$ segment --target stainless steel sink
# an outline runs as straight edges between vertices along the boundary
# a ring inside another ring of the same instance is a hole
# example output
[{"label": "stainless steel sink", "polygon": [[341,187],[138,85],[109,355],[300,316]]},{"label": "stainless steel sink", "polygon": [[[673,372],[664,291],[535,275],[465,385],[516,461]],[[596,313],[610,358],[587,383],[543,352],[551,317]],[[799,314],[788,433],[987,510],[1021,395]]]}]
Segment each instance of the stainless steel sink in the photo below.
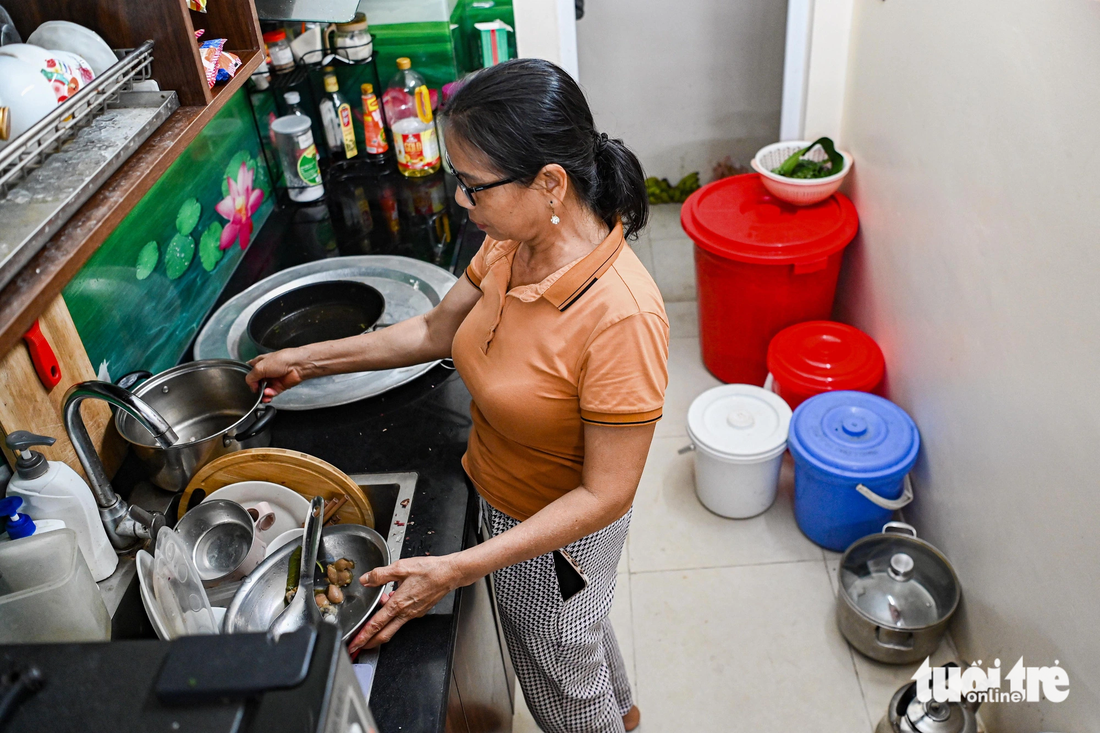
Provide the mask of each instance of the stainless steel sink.
[{"label": "stainless steel sink", "polygon": [[375,529],[386,538],[392,562],[400,558],[415,489],[418,474],[414,472],[401,473],[371,474],[356,474],[349,477],[362,488],[370,502],[375,516]]},{"label": "stainless steel sink", "polygon": [[[412,505],[418,474],[414,472],[398,473],[357,474],[349,476],[365,493],[371,504],[375,519],[375,529],[386,538],[392,562],[400,558]],[[113,619],[112,638],[151,637],[151,631],[142,606],[132,557],[121,558],[118,568],[112,576],[99,583],[106,604]],[[228,605],[229,598],[225,598],[213,605]],[[212,596],[225,594],[212,589]],[[164,507],[151,507],[163,511]]]}]

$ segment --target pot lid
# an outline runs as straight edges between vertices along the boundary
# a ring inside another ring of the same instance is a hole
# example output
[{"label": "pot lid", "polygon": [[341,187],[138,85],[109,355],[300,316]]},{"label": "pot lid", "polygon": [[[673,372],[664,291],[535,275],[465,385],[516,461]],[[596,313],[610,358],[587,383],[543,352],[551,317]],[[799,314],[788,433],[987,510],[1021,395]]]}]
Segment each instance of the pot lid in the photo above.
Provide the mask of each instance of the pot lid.
[{"label": "pot lid", "polygon": [[871,563],[872,572],[845,582],[845,591],[853,603],[868,617],[881,627],[907,630],[924,628],[935,624],[942,620],[944,610],[934,594],[914,574],[915,559],[902,550],[890,556],[885,567]]},{"label": "pot lid", "polygon": [[774,393],[752,385],[731,384],[716,387],[706,391],[693,401],[688,413],[688,432],[692,440],[703,449],[733,458],[748,459],[765,456],[785,449],[792,412],[785,401]]},{"label": "pot lid", "polygon": [[973,715],[969,713],[961,703],[930,701],[923,703],[914,695],[905,712],[906,721],[915,733],[976,733],[976,726]]},{"label": "pot lid", "polygon": [[776,198],[765,189],[758,174],[752,173],[725,178],[705,186],[691,195],[682,208],[681,219],[683,228],[698,246],[716,255],[742,261],[769,264],[808,263],[820,260],[844,248],[858,232],[858,217],[854,205],[840,192],[822,202],[808,206],[796,206]]},{"label": "pot lid", "polygon": [[920,442],[918,429],[904,410],[886,399],[868,393],[852,391],[833,391],[817,395],[802,403],[795,412],[791,424],[790,447],[794,455],[809,462],[822,471],[858,480],[870,480],[908,473],[916,459]]},{"label": "pot lid", "polygon": [[841,386],[845,389],[868,391],[874,389],[882,380],[885,369],[885,362],[880,348],[870,336],[850,325],[829,321],[811,321],[794,325],[780,331],[769,344],[767,355],[767,367],[779,383],[815,392],[825,391]]},{"label": "pot lid", "polygon": [[933,626],[949,618],[956,611],[961,595],[959,581],[946,557],[927,542],[917,538],[912,527],[899,523],[889,523],[882,533],[867,536],[852,544],[845,552],[841,560],[838,578],[841,596],[863,616],[881,628],[914,631]]}]

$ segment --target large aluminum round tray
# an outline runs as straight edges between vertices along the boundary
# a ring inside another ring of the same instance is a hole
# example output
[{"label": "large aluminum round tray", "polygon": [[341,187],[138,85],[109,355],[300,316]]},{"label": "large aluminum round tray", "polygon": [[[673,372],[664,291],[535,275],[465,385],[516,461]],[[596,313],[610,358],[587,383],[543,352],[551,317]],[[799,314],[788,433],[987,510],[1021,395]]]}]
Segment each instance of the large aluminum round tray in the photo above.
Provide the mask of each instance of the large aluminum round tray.
[{"label": "large aluminum round tray", "polygon": [[[405,257],[384,255],[366,255],[336,258],[304,264],[281,271],[253,285],[228,301],[211,317],[198,336],[194,350],[195,359],[226,358],[247,361],[259,354],[247,335],[247,324],[253,313],[270,299],[302,285],[331,280],[352,280],[366,283],[381,291],[387,303],[378,326],[390,325],[426,312],[439,303],[457,279],[450,272],[431,264]],[[335,375],[308,380],[275,397],[271,404],[282,410],[304,410],[347,404],[383,393],[413,380],[440,362],[435,362],[388,370]]]}]

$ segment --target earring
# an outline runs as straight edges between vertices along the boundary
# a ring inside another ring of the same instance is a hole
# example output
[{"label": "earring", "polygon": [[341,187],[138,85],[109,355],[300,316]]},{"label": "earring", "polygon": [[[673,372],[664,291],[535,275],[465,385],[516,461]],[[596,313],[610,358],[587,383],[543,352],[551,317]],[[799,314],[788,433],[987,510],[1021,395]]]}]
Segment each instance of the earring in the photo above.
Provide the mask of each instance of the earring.
[{"label": "earring", "polygon": [[554,205],[552,200],[550,201],[551,215],[550,221],[553,225],[557,225],[560,223],[560,219],[554,211]]}]

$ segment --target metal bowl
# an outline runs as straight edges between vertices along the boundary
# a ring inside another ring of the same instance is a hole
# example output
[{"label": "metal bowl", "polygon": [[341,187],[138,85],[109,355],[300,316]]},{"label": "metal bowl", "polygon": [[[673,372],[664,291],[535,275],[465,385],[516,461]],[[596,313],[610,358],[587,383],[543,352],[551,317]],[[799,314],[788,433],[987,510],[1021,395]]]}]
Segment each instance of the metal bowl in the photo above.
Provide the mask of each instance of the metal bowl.
[{"label": "metal bowl", "polygon": [[[350,640],[374,610],[381,596],[382,587],[368,588],[358,584],[358,577],[369,570],[390,564],[390,554],[385,540],[377,531],[361,525],[340,525],[323,529],[318,561],[326,565],[344,557],[355,562],[352,584],[343,588],[345,599],[338,607],[337,622],[345,642]],[[223,633],[264,632],[284,608],[284,604],[290,556],[302,544],[299,538],[283,546],[265,560],[245,579],[230,603],[223,624]],[[327,583],[319,570],[315,570],[318,587],[326,587]]]},{"label": "metal bowl", "polygon": [[211,500],[202,503],[187,512],[177,524],[175,529],[191,553],[201,580],[207,584],[229,577],[244,563],[253,546],[255,530],[252,520],[246,509],[236,502],[225,500]]}]

